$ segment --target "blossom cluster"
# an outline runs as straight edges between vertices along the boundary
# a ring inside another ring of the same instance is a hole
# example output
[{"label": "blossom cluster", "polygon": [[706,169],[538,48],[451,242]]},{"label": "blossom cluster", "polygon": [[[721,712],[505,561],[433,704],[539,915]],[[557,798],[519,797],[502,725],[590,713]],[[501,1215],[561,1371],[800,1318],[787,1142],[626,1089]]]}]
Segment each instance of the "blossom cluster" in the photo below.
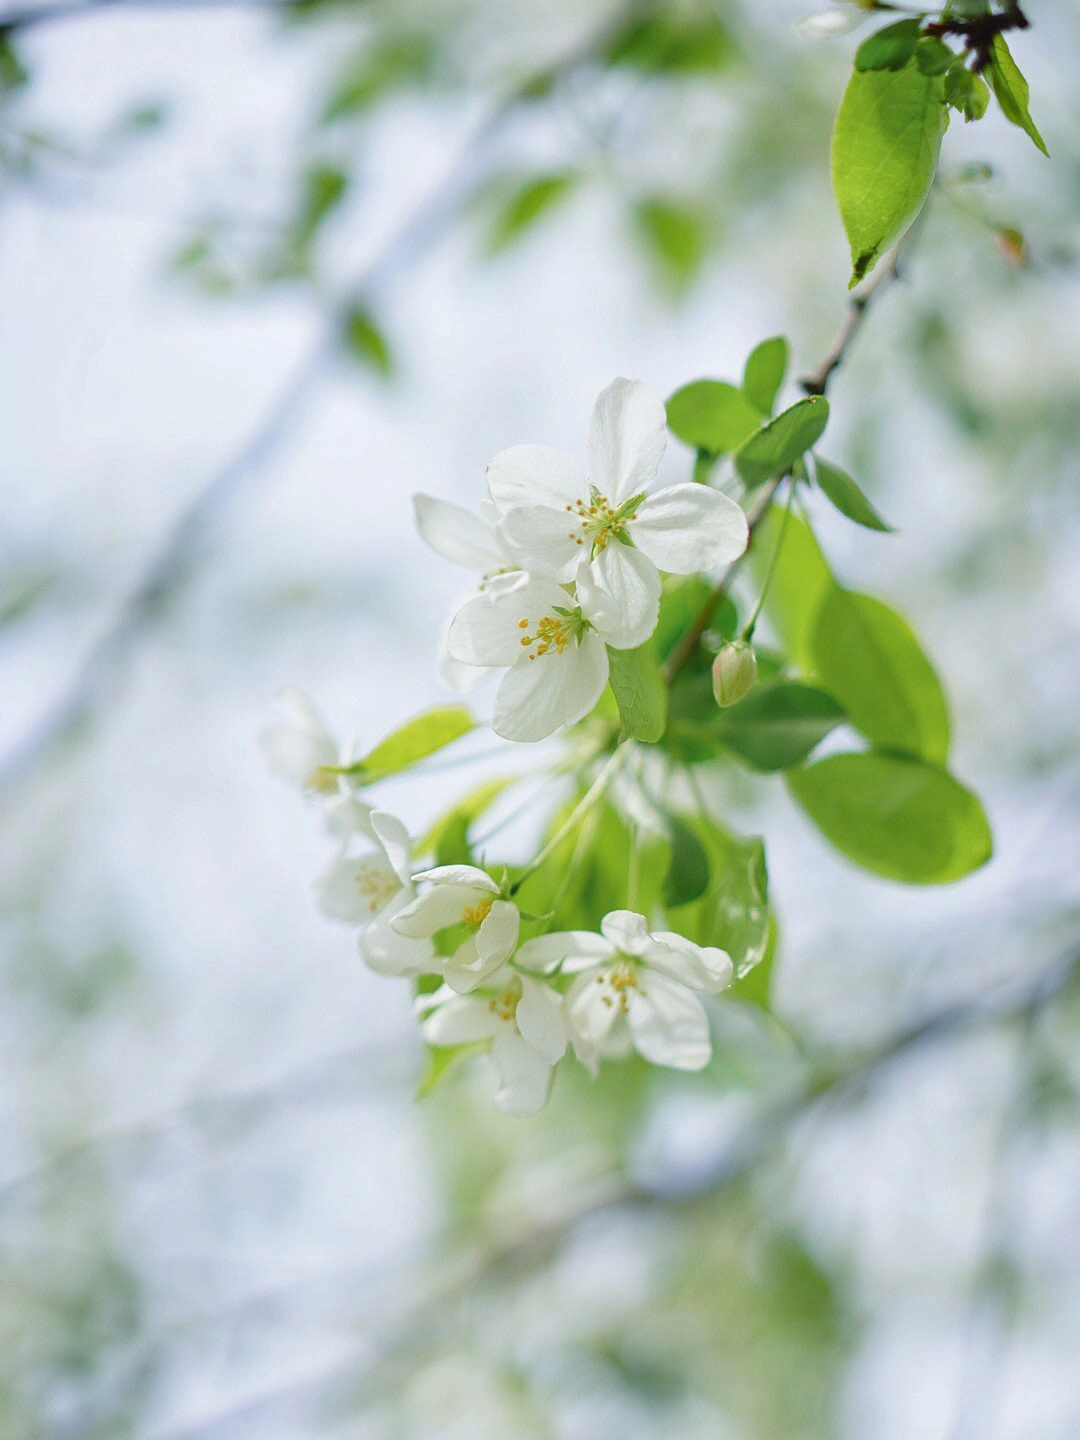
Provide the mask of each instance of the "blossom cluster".
[{"label": "blossom cluster", "polygon": [[628,910],[613,910],[603,917],[597,933],[576,930],[541,933],[521,941],[522,917],[508,887],[479,866],[464,864],[414,870],[410,837],[400,819],[368,805],[337,772],[340,762],[336,745],[311,702],[294,690],[281,697],[282,719],[263,734],[264,749],[275,770],[324,802],[328,830],[338,838],[338,853],[318,880],[319,903],[327,917],[358,927],[360,955],[371,970],[383,975],[432,980],[415,1001],[422,1036],[432,1047],[470,1045],[485,1049],[498,1075],[495,1105],[511,1113],[529,1113],[547,1102],[553,1068],[569,1050],[595,1075],[602,1059],[624,1057],[634,1050],[653,1063],[685,1070],[701,1069],[712,1056],[708,1019],[699,995],[719,992],[733,981],[733,965],[724,950],[696,945],[672,931],[650,931],[646,917]]},{"label": "blossom cluster", "polygon": [[619,378],[602,391],[592,413],[587,446],[587,472],[549,446],[519,445],[500,452],[485,468],[490,499],[478,515],[428,495],[415,496],[416,521],[422,537],[441,557],[481,573],[481,588],[458,609],[444,631],[445,673],[460,673],[460,667],[506,668],[496,694],[492,728],[502,737],[517,741],[536,741],[589,713],[609,678],[607,647],[630,650],[647,642],[657,624],[662,572],[688,574],[720,568],[742,555],[749,537],[743,510],[724,494],[701,483],[655,484],[667,440],[664,404],[641,382]]}]

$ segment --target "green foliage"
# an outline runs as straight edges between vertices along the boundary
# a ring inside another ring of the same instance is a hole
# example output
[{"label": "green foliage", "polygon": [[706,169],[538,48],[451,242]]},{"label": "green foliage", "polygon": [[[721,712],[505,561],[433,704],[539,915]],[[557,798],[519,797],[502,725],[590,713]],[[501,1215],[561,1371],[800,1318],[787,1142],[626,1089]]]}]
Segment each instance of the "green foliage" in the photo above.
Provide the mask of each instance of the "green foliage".
[{"label": "green foliage", "polygon": [[853,270],[850,285],[855,285],[870,271],[883,251],[902,235],[922,207],[933,179],[947,119],[940,77],[925,74],[913,60],[899,70],[853,71],[837,116],[832,149],[832,172],[834,189],[851,250]]},{"label": "green foliage", "polygon": [[416,844],[415,853],[419,855],[433,855],[437,865],[474,863],[468,837],[468,831],[471,824],[489,809],[496,799],[514,783],[513,777],[501,777],[481,784],[460,800],[437,820]]},{"label": "green foliage", "polygon": [[750,436],[735,453],[736,470],[749,489],[771,478],[789,473],[797,460],[816,443],[824,431],[829,415],[828,401],[822,396],[810,396],[784,411]]},{"label": "green foliage", "polygon": [[789,361],[789,346],[785,337],[777,335],[758,344],[749,355],[744,368],[743,391],[752,404],[765,416],[771,416],[777,394],[785,378]]},{"label": "green foliage", "polygon": [[634,650],[619,650],[608,648],[610,685],[618,706],[621,723],[626,734],[646,743],[654,743],[662,737],[667,723],[667,691],[653,645],[648,642]]},{"label": "green foliage", "polygon": [[802,763],[823,739],[845,719],[843,707],[829,694],[813,686],[797,681],[780,679],[757,687],[742,701],[717,715],[713,730],[725,746],[755,769],[764,772],[782,771]]},{"label": "green foliage", "polygon": [[918,18],[910,18],[896,22],[876,32],[863,42],[856,53],[854,63],[856,72],[883,70],[895,71],[902,69],[913,55],[920,36],[922,21]]},{"label": "green foliage", "polygon": [[645,73],[673,75],[714,72],[723,68],[734,53],[733,41],[718,15],[703,7],[680,11],[675,7],[659,6],[650,13],[640,14],[632,10],[627,23],[617,31],[603,57],[608,65],[632,67]]},{"label": "green foliage", "polygon": [[843,705],[852,724],[873,743],[886,748],[908,751],[931,761],[944,762],[948,752],[949,726],[945,699],[939,679],[907,622],[883,601],[833,585],[823,596],[817,607],[809,636],[814,671],[828,690]]},{"label": "green foliage", "polygon": [[697,275],[712,245],[711,216],[702,207],[669,196],[653,195],[642,199],[633,206],[632,214],[635,230],[656,262],[662,277],[678,290],[684,289]]},{"label": "green foliage", "polygon": [[670,927],[697,944],[721,948],[730,956],[738,976],[744,976],[764,959],[769,945],[771,925],[768,903],[768,883],[764,846],[759,838],[742,838],[732,834],[710,816],[685,817],[685,823],[695,833],[704,850],[709,868],[709,882],[701,896],[687,904],[664,907]]},{"label": "green foliage", "polygon": [[966,120],[978,120],[985,114],[989,101],[989,89],[981,78],[961,65],[955,65],[945,74],[943,94],[946,104],[961,113]]},{"label": "green foliage", "polygon": [[507,248],[526,234],[535,224],[552,211],[570,194],[581,179],[580,171],[565,169],[536,176],[514,185],[499,193],[487,241],[488,254],[495,254]]},{"label": "green foliage", "polygon": [[704,846],[692,829],[676,813],[665,812],[671,847],[670,860],[661,891],[661,900],[666,910],[697,900],[705,891],[709,882],[709,862]]},{"label": "green foliage", "polygon": [[733,452],[760,427],[763,409],[752,402],[742,390],[727,382],[703,378],[680,387],[667,401],[667,417],[669,429],[679,439],[698,450],[716,456]]},{"label": "green foliage", "polygon": [[458,705],[434,708],[414,718],[393,732],[361,758],[347,766],[335,767],[335,773],[349,777],[361,784],[369,784],[405,770],[472,730],[475,723],[468,710]]},{"label": "green foliage", "polygon": [[346,353],[365,368],[385,377],[393,373],[394,361],[388,342],[369,310],[363,304],[355,304],[347,309],[342,321],[342,337]]},{"label": "green foliage", "polygon": [[814,461],[814,478],[821,491],[840,512],[855,523],[873,530],[891,532],[893,528],[881,516],[858,485],[847,473],[815,456]]},{"label": "green foliage", "polygon": [[420,33],[390,34],[350,56],[335,81],[322,113],[322,123],[326,125],[359,115],[392,91],[423,82],[433,73],[437,53],[434,38]]},{"label": "green foliage", "polygon": [[295,242],[301,246],[309,243],[328,216],[341,204],[347,191],[349,182],[348,177],[340,168],[327,164],[315,164],[307,171],[303,179],[303,187],[293,228]]},{"label": "green foliage", "polygon": [[991,62],[987,68],[986,73],[1001,110],[1009,121],[1026,132],[1043,155],[1049,155],[1048,150],[1030,114],[1029,107],[1029,88],[1026,80],[1013,59],[1003,35],[999,33],[994,36],[991,54]]},{"label": "green foliage", "polygon": [[28,78],[28,73],[18,55],[9,37],[0,28],[0,94],[14,90],[24,85]]},{"label": "green foliage", "polygon": [[832,756],[788,773],[787,784],[793,797],[836,849],[860,866],[880,876],[912,884],[939,884],[959,879],[988,861],[993,848],[987,819],[977,798],[943,769],[914,756],[873,750]]},{"label": "green foliage", "polygon": [[830,569],[809,525],[794,512],[785,517],[774,506],[758,531],[750,558],[759,582],[763,580],[777,548],[783,526],[783,542],[776,559],[765,601],[765,612],[784,643],[792,660],[810,673],[814,673],[810,639],[811,625],[820,601],[835,583]]}]

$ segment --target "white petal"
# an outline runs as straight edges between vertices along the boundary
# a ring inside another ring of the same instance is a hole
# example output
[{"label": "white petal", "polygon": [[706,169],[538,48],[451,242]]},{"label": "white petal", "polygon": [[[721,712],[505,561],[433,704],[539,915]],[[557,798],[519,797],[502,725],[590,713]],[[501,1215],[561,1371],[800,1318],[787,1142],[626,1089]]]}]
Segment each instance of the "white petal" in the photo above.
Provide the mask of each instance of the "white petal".
[{"label": "white petal", "polygon": [[401,821],[387,812],[375,810],[370,813],[370,827],[375,837],[382,847],[391,866],[403,884],[410,880],[411,855],[411,844],[407,830]]},{"label": "white petal", "polygon": [[604,937],[617,949],[629,955],[640,955],[649,939],[647,924],[643,916],[637,913],[626,910],[616,910],[608,913],[601,922],[601,931]]},{"label": "white petal", "polygon": [[737,559],[746,549],[749,533],[745,515],[739,506],[727,496],[702,484],[687,483],[673,486],[646,497],[638,508],[636,518],[626,526],[637,547],[649,557],[660,570],[678,574],[688,574],[722,567]]},{"label": "white petal", "polygon": [[646,489],[655,478],[666,444],[666,414],[661,400],[641,382],[619,378],[607,387],[597,399],[591,419],[588,443],[588,467],[590,481],[615,505]]},{"label": "white petal", "polygon": [[418,872],[413,878],[419,881],[424,881],[439,885],[465,886],[495,894],[499,894],[499,886],[486,871],[478,867],[461,864],[434,867]]},{"label": "white petal", "polygon": [[263,752],[272,770],[282,778],[301,787],[335,793],[339,790],[338,777],[322,773],[322,767],[337,765],[339,756],[337,746],[312,702],[301,691],[290,688],[277,697],[276,708],[281,718],[264,729],[260,737]]},{"label": "white petal", "polygon": [[555,606],[568,607],[567,593],[554,581],[543,578],[529,578],[507,587],[499,587],[467,602],[453,617],[447,633],[447,651],[452,658],[468,664],[484,666],[512,666],[522,657],[523,620],[534,626],[542,617],[552,614]]},{"label": "white petal", "polygon": [[632,649],[644,643],[654,631],[658,617],[661,589],[661,582],[655,564],[638,549],[616,542],[609,542],[589,566],[582,566],[577,577],[577,593],[582,612],[594,625],[603,642],[617,649]]},{"label": "white petal", "polygon": [[505,900],[495,900],[480,926],[477,936],[478,955],[485,969],[505,962],[512,954],[517,943],[520,923],[520,914],[516,905]]},{"label": "white petal", "polygon": [[500,1085],[494,1097],[495,1107],[507,1113],[520,1114],[533,1113],[543,1107],[549,1094],[552,1072],[550,1064],[533,1050],[511,1026],[503,1026],[492,1041],[490,1054],[500,1078]]},{"label": "white petal", "polygon": [[486,998],[461,996],[449,992],[446,998],[432,1007],[420,1026],[421,1033],[429,1044],[446,1046],[472,1042],[491,1038],[499,1031],[503,1023],[493,1011]]},{"label": "white petal", "polygon": [[646,963],[685,985],[697,990],[715,993],[730,985],[734,977],[733,965],[728,955],[717,947],[699,947],[684,937],[673,932],[656,932],[651,935],[641,954]]},{"label": "white petal", "polygon": [[711,1046],[706,1013],[698,997],[683,986],[656,971],[648,971],[639,976],[639,984],[627,992],[627,1020],[637,1049],[643,1057],[657,1064],[685,1070],[697,1070],[707,1064],[711,1056]]},{"label": "white petal", "polygon": [[526,444],[509,448],[496,455],[485,468],[485,475],[492,501],[501,513],[521,505],[550,505],[556,508],[587,493],[588,483],[583,473],[570,459],[555,449],[545,446]]},{"label": "white petal", "polygon": [[492,526],[482,518],[457,505],[418,492],[413,497],[415,519],[420,535],[434,551],[452,563],[484,573],[500,569],[510,561]]},{"label": "white petal", "polygon": [[516,1009],[515,1020],[522,1037],[530,1047],[550,1064],[556,1063],[565,1052],[568,1038],[567,1026],[563,1009],[562,996],[549,985],[526,977],[521,977],[522,993]]},{"label": "white petal", "polygon": [[597,635],[591,632],[559,654],[553,651],[533,661],[521,661],[504,676],[497,691],[492,726],[496,734],[510,740],[533,741],[543,739],[565,724],[573,723],[591,710],[599,698],[608,677],[608,660],[606,650]]},{"label": "white petal", "polygon": [[415,938],[430,937],[439,930],[460,923],[463,919],[464,909],[478,900],[475,887],[443,884],[435,887],[412,902],[392,921],[392,929],[399,935]]},{"label": "white petal", "polygon": [[369,923],[402,889],[402,882],[383,853],[371,853],[360,856],[340,856],[331,863],[316,882],[319,908],[327,918],[348,923]]},{"label": "white petal", "polygon": [[517,563],[529,572],[549,576],[559,581],[571,581],[585,547],[578,540],[573,518],[561,504],[556,508],[544,505],[522,506],[509,511],[499,526],[499,533]]},{"label": "white petal", "polygon": [[618,999],[609,982],[606,971],[594,968],[583,972],[576,977],[564,999],[566,1017],[576,1048],[581,1044],[587,1049],[594,1049],[601,1044],[612,1028],[619,1013]]},{"label": "white petal", "polygon": [[518,968],[538,973],[550,973],[562,965],[567,969],[577,969],[613,958],[611,946],[594,932],[572,931],[568,932],[553,932],[530,939],[522,944],[513,959]]},{"label": "white petal", "polygon": [[375,839],[374,832],[371,828],[370,819],[372,807],[352,794],[343,794],[327,803],[324,812],[325,827],[327,832],[342,839],[347,839],[357,834],[362,834],[371,839]]},{"label": "white petal", "polygon": [[362,959],[376,973],[392,976],[414,976],[434,972],[437,964],[432,944],[429,938],[411,938],[400,935],[393,930],[392,923],[398,913],[408,905],[412,896],[411,888],[403,888],[378,916],[362,933],[359,939],[359,948]]}]

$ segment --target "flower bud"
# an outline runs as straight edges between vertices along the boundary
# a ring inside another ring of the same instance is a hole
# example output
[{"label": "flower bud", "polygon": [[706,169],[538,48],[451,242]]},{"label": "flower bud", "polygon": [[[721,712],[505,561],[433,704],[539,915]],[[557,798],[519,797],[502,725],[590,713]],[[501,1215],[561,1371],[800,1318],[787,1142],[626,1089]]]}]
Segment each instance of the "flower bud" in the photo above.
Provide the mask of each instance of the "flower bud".
[{"label": "flower bud", "polygon": [[725,645],[716,655],[712,669],[713,694],[719,707],[731,706],[745,697],[753,687],[757,678],[757,662],[753,649],[744,641],[734,641]]}]

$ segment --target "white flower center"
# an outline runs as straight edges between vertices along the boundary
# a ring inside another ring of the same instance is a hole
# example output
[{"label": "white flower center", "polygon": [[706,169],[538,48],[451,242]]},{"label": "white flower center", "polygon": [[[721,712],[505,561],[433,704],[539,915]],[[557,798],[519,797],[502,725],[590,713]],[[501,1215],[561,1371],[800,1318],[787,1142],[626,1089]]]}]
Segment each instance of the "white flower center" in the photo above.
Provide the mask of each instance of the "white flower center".
[{"label": "white flower center", "polygon": [[605,993],[601,998],[603,1003],[608,1006],[617,1005],[621,1013],[626,1013],[627,1009],[629,992],[637,988],[641,994],[645,993],[644,986],[640,983],[639,968],[634,958],[621,953],[610,967],[596,977],[596,983],[602,985],[606,984],[613,993],[609,994]]},{"label": "white flower center", "polygon": [[464,906],[462,912],[462,922],[473,929],[479,929],[491,909],[494,897],[486,897],[475,902]]},{"label": "white flower center", "polygon": [[589,548],[591,558],[604,549],[610,540],[631,543],[625,526],[636,518],[637,508],[644,496],[638,494],[615,509],[608,498],[591,486],[589,500],[582,498],[565,505],[565,510],[577,520],[568,537],[577,545]]},{"label": "white flower center", "polygon": [[516,1011],[522,995],[522,988],[520,980],[516,979],[489,1000],[489,1009],[500,1020],[516,1025]]},{"label": "white flower center", "polygon": [[401,883],[398,877],[392,872],[379,866],[362,863],[355,868],[355,884],[361,898],[372,915],[380,911],[401,888]]},{"label": "white flower center", "polygon": [[580,610],[564,610],[560,607],[555,607],[555,613],[543,616],[533,624],[529,618],[524,617],[518,621],[518,628],[523,632],[519,641],[530,661],[551,653],[562,654],[569,644],[580,638],[588,627],[588,623],[581,614]]}]

